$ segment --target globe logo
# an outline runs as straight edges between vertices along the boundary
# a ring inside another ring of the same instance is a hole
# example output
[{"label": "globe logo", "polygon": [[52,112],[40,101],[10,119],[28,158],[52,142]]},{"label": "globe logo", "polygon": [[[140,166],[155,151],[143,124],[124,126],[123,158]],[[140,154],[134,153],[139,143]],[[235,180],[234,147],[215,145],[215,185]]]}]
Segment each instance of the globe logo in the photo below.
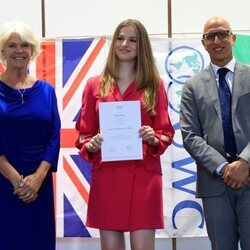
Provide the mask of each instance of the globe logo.
[{"label": "globe logo", "polygon": [[165,68],[168,75],[170,79],[171,79],[175,82],[181,84],[185,84],[186,80],[193,76],[195,74],[199,72],[203,69],[204,69],[204,58],[201,52],[196,49],[192,47],[186,46],[181,46],[175,48],[168,53],[165,63]]},{"label": "globe logo", "polygon": [[171,109],[178,114],[180,110],[180,104],[181,98],[183,87],[185,85],[178,84],[174,84],[174,82],[172,81],[168,84],[167,88],[167,92],[169,104],[169,108]]}]

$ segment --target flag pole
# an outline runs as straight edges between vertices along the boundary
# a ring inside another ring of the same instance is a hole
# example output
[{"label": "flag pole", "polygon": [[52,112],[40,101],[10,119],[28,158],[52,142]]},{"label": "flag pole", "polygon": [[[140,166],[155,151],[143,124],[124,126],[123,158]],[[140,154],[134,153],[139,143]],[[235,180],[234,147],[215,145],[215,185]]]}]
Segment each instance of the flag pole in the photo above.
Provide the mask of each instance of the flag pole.
[{"label": "flag pole", "polygon": [[41,13],[42,27],[42,37],[45,37],[46,35],[45,19],[45,0],[41,0]]},{"label": "flag pole", "polygon": [[172,4],[171,0],[168,0],[168,38],[171,38],[172,36]]},{"label": "flag pole", "polygon": [[[172,1],[170,0],[168,0],[168,38],[172,38]],[[176,238],[172,238],[172,250],[177,250],[177,245]]]},{"label": "flag pole", "polygon": [[[41,64],[40,66],[41,70],[40,74],[41,73],[40,77],[44,80],[46,80],[47,76],[46,67],[46,46],[42,41],[41,46],[42,53],[40,54],[41,58]],[[41,17],[42,33],[42,37],[43,39],[46,35],[46,30],[45,23],[46,25],[45,16],[45,0],[41,0]]]}]

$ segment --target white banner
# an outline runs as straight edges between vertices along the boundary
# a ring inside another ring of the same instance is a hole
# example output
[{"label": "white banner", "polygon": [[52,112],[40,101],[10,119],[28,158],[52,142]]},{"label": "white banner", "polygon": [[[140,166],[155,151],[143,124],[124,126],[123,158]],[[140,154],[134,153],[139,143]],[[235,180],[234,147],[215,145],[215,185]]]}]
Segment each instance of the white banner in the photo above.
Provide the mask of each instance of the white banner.
[{"label": "white banner", "polygon": [[162,162],[164,190],[164,203],[165,229],[157,231],[157,236],[162,237],[182,237],[207,236],[203,211],[200,199],[195,199],[196,179],[196,166],[193,160],[183,147],[181,134],[180,130],[179,119],[180,101],[183,87],[187,79],[199,72],[207,66],[208,62],[208,56],[203,47],[199,39],[187,39],[183,40],[177,39],[161,39],[151,38],[153,49],[158,68],[160,72],[161,76],[164,80],[169,102],[169,111],[171,120],[175,130],[175,135],[173,144],[167,150],[162,157]]}]

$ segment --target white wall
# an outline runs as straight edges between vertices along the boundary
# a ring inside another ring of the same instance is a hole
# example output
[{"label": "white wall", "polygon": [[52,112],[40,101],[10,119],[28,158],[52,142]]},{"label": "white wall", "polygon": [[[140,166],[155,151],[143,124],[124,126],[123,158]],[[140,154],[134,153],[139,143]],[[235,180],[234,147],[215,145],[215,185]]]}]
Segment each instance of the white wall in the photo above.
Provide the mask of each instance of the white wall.
[{"label": "white wall", "polygon": [[186,1],[180,0],[172,0],[172,19],[173,33],[177,33],[180,34],[185,33],[194,34],[201,33],[203,29],[203,25],[206,21],[208,19],[213,16],[221,16],[227,19],[231,24],[233,31],[245,32],[250,33],[249,18],[249,13],[250,1],[246,0],[242,0],[238,2],[233,0],[208,0],[210,1],[190,0]]},{"label": "white wall", "polygon": [[[167,4],[167,0],[128,0],[124,1],[114,0],[93,0],[89,1],[85,0],[45,0],[46,14],[46,37],[84,36],[107,35],[112,34],[118,23],[127,18],[135,18],[140,20],[146,27],[149,34],[167,34],[168,30]],[[212,16],[217,15],[227,18],[231,23],[232,29],[237,33],[250,33],[249,17],[250,0],[241,0],[239,6],[235,0],[211,0],[207,1],[193,0],[172,0],[172,27],[173,37],[187,37],[200,35],[202,31],[204,22]],[[34,29],[38,36],[42,37],[41,18],[41,0],[0,0],[0,24],[14,19],[24,21],[30,24]],[[100,249],[98,239],[64,238],[57,239],[57,250],[93,250]],[[187,238],[177,239],[177,250],[209,250],[210,246],[208,238]],[[171,239],[157,239],[156,246],[156,250],[171,249],[172,245]]]},{"label": "white wall", "polygon": [[[127,18],[135,18],[140,20],[146,27],[149,34],[167,34],[168,30],[168,0],[128,0],[124,1],[114,0],[56,0],[45,0],[46,18],[46,37],[83,36],[106,35],[112,34],[118,23]],[[203,23],[212,16],[217,15],[227,18],[231,22],[233,31],[245,32],[250,33],[249,16],[250,0],[241,0],[238,6],[237,1],[231,0],[211,0],[207,1],[193,0],[183,1],[185,0],[172,0],[172,28],[173,36],[180,36],[182,37],[200,34],[203,28]],[[14,19],[18,19],[30,23],[36,31],[39,36],[42,36],[41,21],[41,0],[0,0],[0,23]]]},{"label": "white wall", "polygon": [[0,24],[1,24],[7,21],[16,20],[20,20],[29,23],[34,29],[37,35],[40,36],[42,35],[41,22],[41,7],[40,0],[10,0],[12,1],[4,0],[0,0]]}]

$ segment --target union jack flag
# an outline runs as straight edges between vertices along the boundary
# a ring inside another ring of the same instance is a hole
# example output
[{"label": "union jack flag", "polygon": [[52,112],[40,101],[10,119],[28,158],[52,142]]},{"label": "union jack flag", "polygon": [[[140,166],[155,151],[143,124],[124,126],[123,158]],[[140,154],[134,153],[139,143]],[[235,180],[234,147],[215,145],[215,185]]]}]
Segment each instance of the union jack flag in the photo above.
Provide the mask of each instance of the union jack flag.
[{"label": "union jack flag", "polygon": [[90,164],[81,159],[75,146],[75,142],[77,138],[77,134],[75,130],[75,123],[80,112],[82,93],[86,82],[89,77],[98,74],[102,71],[107,52],[107,42],[106,38],[86,38],[77,39],[62,39],[44,40],[42,44],[42,52],[34,63],[30,67],[30,71],[31,75],[36,75],[36,77],[47,81],[54,85],[57,94],[59,110],[62,124],[61,135],[61,147],[59,159],[58,170],[54,176],[55,204],[57,232],[57,237],[90,237],[97,236],[97,230],[86,228],[85,225],[89,191],[91,179]]}]

